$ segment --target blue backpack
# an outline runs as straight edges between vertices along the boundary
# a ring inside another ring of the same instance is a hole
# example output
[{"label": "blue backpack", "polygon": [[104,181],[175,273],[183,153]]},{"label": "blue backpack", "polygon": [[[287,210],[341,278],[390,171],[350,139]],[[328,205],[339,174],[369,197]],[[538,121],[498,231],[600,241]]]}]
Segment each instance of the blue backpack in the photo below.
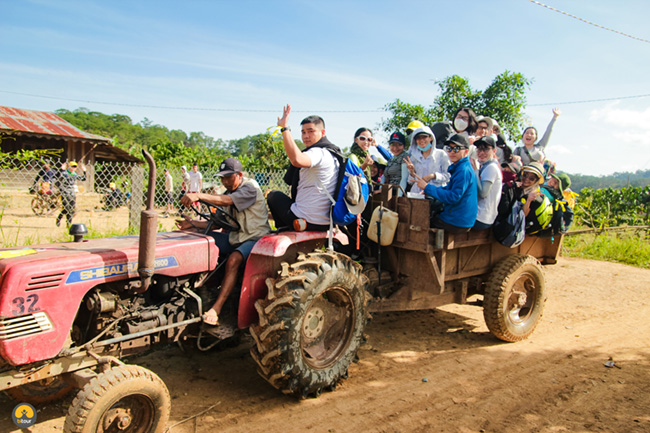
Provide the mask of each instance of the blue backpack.
[{"label": "blue backpack", "polygon": [[526,218],[523,210],[523,206],[521,202],[517,200],[512,206],[509,213],[501,218],[497,218],[492,228],[495,239],[503,245],[512,248],[519,246],[525,240]]},{"label": "blue backpack", "polygon": [[339,170],[337,180],[337,185],[334,196],[336,200],[329,196],[333,204],[332,213],[332,220],[334,224],[342,226],[347,226],[356,220],[358,215],[363,211],[368,200],[370,187],[361,168],[349,158],[342,157],[342,155],[330,152],[339,162]]}]

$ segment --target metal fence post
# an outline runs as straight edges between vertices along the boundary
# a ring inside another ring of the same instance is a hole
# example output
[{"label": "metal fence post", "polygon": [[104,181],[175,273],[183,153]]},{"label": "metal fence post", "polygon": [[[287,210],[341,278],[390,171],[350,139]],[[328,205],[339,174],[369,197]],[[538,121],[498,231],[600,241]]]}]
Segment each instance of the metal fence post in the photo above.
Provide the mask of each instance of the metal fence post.
[{"label": "metal fence post", "polygon": [[138,231],[140,223],[140,211],[142,210],[144,193],[144,184],[145,168],[137,165],[131,165],[131,188],[132,195],[129,204],[129,231]]}]

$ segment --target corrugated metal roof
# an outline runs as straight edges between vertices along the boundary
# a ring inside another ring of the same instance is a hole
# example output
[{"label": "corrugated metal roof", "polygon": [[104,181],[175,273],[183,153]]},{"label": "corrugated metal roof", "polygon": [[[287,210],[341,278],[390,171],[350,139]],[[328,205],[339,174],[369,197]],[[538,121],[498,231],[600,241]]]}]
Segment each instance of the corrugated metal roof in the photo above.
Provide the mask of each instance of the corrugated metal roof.
[{"label": "corrugated metal roof", "polygon": [[10,107],[0,106],[0,130],[15,130],[30,133],[78,138],[93,141],[110,142],[112,141],[108,138],[82,131],[53,113],[40,111],[19,109]]}]

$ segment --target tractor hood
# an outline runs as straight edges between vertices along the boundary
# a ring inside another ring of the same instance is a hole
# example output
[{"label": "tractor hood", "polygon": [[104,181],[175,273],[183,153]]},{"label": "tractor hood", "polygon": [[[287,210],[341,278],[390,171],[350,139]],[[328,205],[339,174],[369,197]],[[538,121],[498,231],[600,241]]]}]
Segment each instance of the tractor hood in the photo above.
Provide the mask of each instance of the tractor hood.
[{"label": "tractor hood", "polygon": [[[101,283],[138,278],[138,236],[127,236],[66,243],[48,244],[12,249],[0,249],[0,269],[0,356],[13,365],[17,365],[51,358],[57,355],[69,333],[80,302],[89,290]],[[155,244],[155,271],[157,275],[176,276],[195,274],[214,269],[218,258],[218,250],[212,237],[194,233],[181,232],[157,233]],[[24,350],[27,346],[38,347],[38,350]],[[23,350],[12,350],[12,346],[20,346]]]}]

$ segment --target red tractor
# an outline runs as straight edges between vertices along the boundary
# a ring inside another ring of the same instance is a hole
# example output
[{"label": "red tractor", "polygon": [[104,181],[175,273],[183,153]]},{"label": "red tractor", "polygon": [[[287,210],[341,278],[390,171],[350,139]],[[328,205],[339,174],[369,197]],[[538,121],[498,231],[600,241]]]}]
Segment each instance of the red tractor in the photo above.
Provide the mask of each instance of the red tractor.
[{"label": "red tractor", "polygon": [[[75,242],[32,246],[28,248],[0,251],[0,388],[19,402],[38,403],[56,400],[73,390],[78,390],[65,420],[64,432],[163,432],[170,410],[170,397],[165,385],[154,373],[142,367],[124,364],[121,359],[161,343],[192,342],[202,351],[248,327],[254,342],[251,352],[261,376],[282,392],[303,398],[333,389],[346,374],[364,338],[363,333],[370,312],[428,309],[450,303],[465,303],[474,293],[484,296],[484,315],[489,328],[501,340],[516,341],[529,336],[542,315],[545,281],[539,261],[554,264],[562,239],[529,238],[516,249],[505,248],[494,241],[487,231],[454,236],[428,227],[428,201],[392,196],[392,190],[382,191],[382,202],[400,216],[391,245],[381,248],[384,254],[366,258],[364,266],[327,246],[347,244],[345,235],[314,232],[283,232],[270,234],[257,242],[244,268],[239,297],[231,303],[232,315],[223,314],[224,324],[213,333],[201,323],[202,312],[218,290],[219,252],[211,235],[184,232],[156,233],[156,213],[152,211],[155,165],[147,153],[150,169],[148,209],[142,212],[141,236],[83,240],[83,227],[72,225]],[[217,225],[228,225],[220,211],[214,209],[204,216]]]}]

